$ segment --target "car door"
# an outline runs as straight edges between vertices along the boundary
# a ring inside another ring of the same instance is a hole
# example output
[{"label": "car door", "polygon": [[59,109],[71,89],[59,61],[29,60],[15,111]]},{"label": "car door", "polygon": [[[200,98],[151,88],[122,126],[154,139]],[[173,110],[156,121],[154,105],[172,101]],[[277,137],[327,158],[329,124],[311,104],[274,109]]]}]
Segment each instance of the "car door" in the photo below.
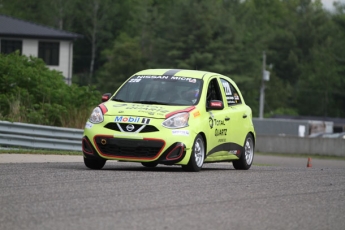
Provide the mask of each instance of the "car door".
[{"label": "car door", "polygon": [[235,152],[235,150],[243,146],[246,135],[244,127],[245,125],[246,119],[250,119],[246,111],[246,105],[242,101],[242,96],[232,83],[228,80],[222,77],[220,80],[223,87],[224,93],[225,94],[227,107],[225,107],[225,115],[226,119],[229,119],[227,123],[227,130],[228,128],[227,137],[227,142],[234,144],[230,147],[234,149],[229,149],[229,151]]},{"label": "car door", "polygon": [[[207,157],[213,158],[221,157],[226,155],[225,150],[223,144],[227,143],[227,131],[228,133],[227,126],[228,128],[227,121],[228,123],[226,111],[225,109],[217,110],[210,109],[206,109],[209,116],[205,134],[208,141],[207,149],[208,149]],[[208,82],[206,100],[205,104],[206,108],[210,101],[216,101],[214,100],[221,101],[224,105],[224,99],[219,82],[218,78],[214,77]]]}]

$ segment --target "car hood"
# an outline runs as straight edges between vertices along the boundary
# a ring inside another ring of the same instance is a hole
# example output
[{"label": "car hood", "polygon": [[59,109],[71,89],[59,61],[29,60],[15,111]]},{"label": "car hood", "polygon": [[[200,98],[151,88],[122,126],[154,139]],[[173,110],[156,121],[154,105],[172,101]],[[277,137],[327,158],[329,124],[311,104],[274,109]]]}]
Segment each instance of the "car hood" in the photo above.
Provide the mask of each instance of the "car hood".
[{"label": "car hood", "polygon": [[108,102],[104,103],[108,111],[105,114],[105,116],[136,116],[140,117],[161,118],[166,118],[168,114],[182,112],[186,111],[187,113],[195,108],[194,106],[186,106],[164,105],[154,105],[146,104],[132,103],[128,103],[108,101]]}]

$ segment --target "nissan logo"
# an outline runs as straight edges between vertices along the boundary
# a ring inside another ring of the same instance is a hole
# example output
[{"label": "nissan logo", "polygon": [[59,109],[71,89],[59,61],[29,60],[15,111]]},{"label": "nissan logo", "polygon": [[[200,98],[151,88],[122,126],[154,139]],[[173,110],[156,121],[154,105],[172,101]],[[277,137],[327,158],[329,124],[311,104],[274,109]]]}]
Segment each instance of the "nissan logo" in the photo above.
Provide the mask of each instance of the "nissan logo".
[{"label": "nissan logo", "polygon": [[130,132],[134,130],[135,126],[134,128],[134,125],[130,124],[126,126],[126,130]]}]

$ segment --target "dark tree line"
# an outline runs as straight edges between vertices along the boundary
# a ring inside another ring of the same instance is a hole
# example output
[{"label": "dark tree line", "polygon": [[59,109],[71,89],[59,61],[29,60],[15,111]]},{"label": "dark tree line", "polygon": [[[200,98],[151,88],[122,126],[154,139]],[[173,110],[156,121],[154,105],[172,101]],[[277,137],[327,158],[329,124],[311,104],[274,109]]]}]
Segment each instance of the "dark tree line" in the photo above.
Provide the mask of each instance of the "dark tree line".
[{"label": "dark tree line", "polygon": [[214,71],[231,77],[240,85],[247,103],[253,108],[254,116],[258,116],[260,86],[262,75],[262,52],[265,51],[267,56],[267,69],[271,74],[266,90],[265,117],[276,114],[345,117],[345,6],[337,3],[335,12],[326,11],[322,6],[321,1],[300,0],[117,0],[1,0],[0,13],[81,34],[86,38],[75,41],[74,62],[74,83],[81,85],[95,85],[100,92],[114,92],[124,79],[137,71],[147,68],[181,68]]}]

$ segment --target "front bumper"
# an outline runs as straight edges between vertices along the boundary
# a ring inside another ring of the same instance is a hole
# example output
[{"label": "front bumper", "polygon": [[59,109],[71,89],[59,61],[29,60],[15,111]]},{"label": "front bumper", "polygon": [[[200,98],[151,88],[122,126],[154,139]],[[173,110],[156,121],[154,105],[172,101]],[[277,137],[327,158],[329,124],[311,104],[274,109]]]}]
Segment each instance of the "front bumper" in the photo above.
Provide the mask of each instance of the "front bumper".
[{"label": "front bumper", "polygon": [[175,142],[166,147],[166,143],[163,139],[149,138],[144,138],[140,140],[136,139],[120,138],[114,138],[113,136],[105,135],[95,135],[91,141],[87,136],[84,136],[82,140],[82,146],[84,157],[89,158],[102,158],[108,160],[133,161],[138,162],[155,162],[159,164],[163,164],[170,165],[179,163],[184,164],[188,163],[189,157],[186,158],[187,153],[187,149],[185,144],[181,142]]}]

